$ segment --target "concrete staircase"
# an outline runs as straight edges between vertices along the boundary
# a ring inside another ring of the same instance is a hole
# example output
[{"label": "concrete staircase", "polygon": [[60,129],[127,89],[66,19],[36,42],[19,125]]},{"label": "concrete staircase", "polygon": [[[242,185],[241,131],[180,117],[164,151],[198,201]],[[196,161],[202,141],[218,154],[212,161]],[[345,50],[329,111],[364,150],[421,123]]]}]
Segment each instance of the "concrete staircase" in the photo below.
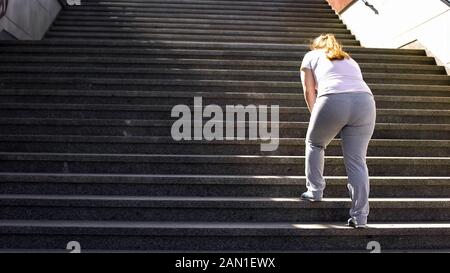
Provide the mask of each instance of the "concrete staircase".
[{"label": "concrete staircase", "polygon": [[[83,251],[365,251],[368,241],[379,241],[383,251],[442,251],[450,249],[450,76],[421,50],[364,49],[328,5],[323,0],[84,0],[82,6],[65,8],[42,42],[0,42],[0,251],[64,251],[68,241],[79,241]],[[309,116],[303,97],[298,70],[309,40],[324,31],[335,33],[360,65],[376,99],[378,109],[376,129],[369,148],[367,160],[371,177],[371,200],[370,229],[356,230],[345,227],[350,204],[346,188],[346,179],[339,139],[334,140],[326,151],[327,188],[325,202],[310,204],[297,199],[304,190],[304,142]],[[202,96],[204,104],[280,105],[280,148],[274,152],[260,152],[260,141],[174,141],[170,135],[172,107],[177,104],[193,104],[193,96]]]}]

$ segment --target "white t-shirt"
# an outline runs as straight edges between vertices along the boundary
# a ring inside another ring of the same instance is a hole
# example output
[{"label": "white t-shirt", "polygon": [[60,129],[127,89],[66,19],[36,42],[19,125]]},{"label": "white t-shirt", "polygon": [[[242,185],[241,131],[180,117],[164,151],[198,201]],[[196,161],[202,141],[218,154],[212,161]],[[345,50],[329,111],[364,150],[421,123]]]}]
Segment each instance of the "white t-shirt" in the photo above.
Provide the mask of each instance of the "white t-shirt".
[{"label": "white t-shirt", "polygon": [[311,69],[316,81],[317,97],[327,94],[359,92],[366,92],[372,94],[370,89],[363,79],[363,77],[359,65],[351,58],[331,61],[327,58],[324,50],[314,50],[307,53],[304,57],[301,65],[301,69],[306,68]]}]

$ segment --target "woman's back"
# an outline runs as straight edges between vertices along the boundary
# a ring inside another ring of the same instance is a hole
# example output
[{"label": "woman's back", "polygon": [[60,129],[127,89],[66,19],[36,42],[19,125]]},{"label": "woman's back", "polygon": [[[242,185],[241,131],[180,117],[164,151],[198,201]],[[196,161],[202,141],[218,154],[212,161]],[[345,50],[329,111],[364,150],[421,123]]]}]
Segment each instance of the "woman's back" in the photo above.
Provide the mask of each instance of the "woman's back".
[{"label": "woman's back", "polygon": [[370,89],[363,79],[359,65],[350,57],[339,60],[329,60],[324,50],[320,49],[316,50],[313,50],[307,53],[304,58],[302,63],[302,67],[310,69],[313,73],[315,77],[317,86],[318,96],[319,97],[326,94],[347,93],[354,92],[366,92],[372,94]]}]

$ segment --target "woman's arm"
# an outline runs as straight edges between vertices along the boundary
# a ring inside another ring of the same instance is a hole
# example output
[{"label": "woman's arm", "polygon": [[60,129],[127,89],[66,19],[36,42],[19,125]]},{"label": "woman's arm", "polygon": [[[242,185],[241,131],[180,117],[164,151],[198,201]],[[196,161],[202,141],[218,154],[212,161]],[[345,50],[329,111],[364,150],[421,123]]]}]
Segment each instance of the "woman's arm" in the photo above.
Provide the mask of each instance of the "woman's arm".
[{"label": "woman's arm", "polygon": [[315,89],[316,83],[314,77],[314,76],[311,70],[304,67],[301,71],[301,79],[304,92],[304,97],[307,105],[310,112],[312,112],[316,99],[317,94]]}]

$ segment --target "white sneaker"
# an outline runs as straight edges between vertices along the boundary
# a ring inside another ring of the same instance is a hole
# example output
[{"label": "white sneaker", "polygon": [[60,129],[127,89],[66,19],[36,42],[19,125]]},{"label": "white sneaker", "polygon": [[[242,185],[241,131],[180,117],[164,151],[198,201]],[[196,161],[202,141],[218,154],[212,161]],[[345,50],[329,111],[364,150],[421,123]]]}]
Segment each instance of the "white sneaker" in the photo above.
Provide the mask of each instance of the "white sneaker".
[{"label": "white sneaker", "polygon": [[349,220],[348,218],[347,225],[356,229],[361,228],[367,228],[367,225],[365,224],[358,224],[356,220],[354,218],[350,218]]},{"label": "white sneaker", "polygon": [[316,195],[312,192],[311,191],[307,191],[303,193],[300,198],[301,200],[313,202],[318,202],[322,200],[322,195]]}]

